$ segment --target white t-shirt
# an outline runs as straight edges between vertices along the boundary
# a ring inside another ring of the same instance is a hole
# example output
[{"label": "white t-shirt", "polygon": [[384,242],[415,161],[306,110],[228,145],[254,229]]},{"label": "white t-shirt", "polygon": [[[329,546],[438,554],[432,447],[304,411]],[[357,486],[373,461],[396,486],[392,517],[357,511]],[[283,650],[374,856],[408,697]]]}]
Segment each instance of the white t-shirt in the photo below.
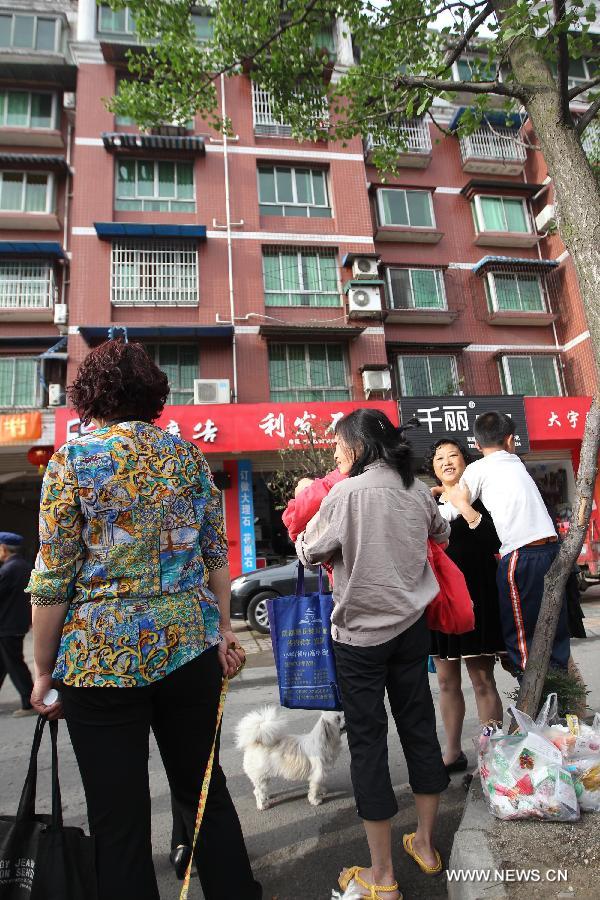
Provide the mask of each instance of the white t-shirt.
[{"label": "white t-shirt", "polygon": [[500,449],[466,466],[460,482],[468,486],[473,501],[479,498],[490,513],[501,542],[500,555],[504,556],[519,548],[539,539],[556,535],[555,528],[538,489],[522,461],[515,455]]}]

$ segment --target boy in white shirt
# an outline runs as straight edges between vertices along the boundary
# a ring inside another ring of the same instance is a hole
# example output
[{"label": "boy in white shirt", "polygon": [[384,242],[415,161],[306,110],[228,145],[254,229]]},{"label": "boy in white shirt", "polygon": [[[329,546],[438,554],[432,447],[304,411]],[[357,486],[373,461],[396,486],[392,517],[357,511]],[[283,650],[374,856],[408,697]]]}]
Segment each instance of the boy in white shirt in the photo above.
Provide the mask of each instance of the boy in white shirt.
[{"label": "boy in white shirt", "polygon": [[[558,537],[538,488],[515,452],[515,424],[509,416],[493,411],[479,415],[474,424],[475,443],[484,456],[467,466],[459,484],[447,491],[450,502],[461,511],[479,497],[490,513],[501,541],[497,579],[502,627],[509,658],[518,670],[524,670],[538,617],[544,588],[544,578],[559,550]],[[551,666],[566,669],[570,651],[566,604],[564,599],[552,652]]]}]

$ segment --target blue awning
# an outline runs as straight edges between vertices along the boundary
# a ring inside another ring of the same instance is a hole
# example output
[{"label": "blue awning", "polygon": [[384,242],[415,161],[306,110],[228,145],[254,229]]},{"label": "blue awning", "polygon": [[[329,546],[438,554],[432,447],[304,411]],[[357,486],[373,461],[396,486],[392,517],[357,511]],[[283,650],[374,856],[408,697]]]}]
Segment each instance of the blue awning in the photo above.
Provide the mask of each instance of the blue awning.
[{"label": "blue awning", "polygon": [[206,240],[206,226],[200,225],[179,225],[111,222],[104,223],[96,222],[94,224],[98,237],[103,240],[111,240],[121,237],[152,238],[168,238],[179,237],[200,240]]},{"label": "blue awning", "polygon": [[[136,326],[116,325],[115,328],[126,328],[128,339],[149,339],[158,340],[162,339],[199,338],[230,338],[234,332],[233,325],[195,326]],[[89,344],[94,341],[108,339],[108,332],[110,325],[104,326],[79,326],[79,332]]]},{"label": "blue awning", "polygon": [[495,267],[501,267],[508,264],[526,268],[548,269],[557,267],[559,264],[557,260],[519,258],[503,256],[486,256],[472,266],[473,273],[479,273],[486,269],[492,269]]},{"label": "blue awning", "polygon": [[65,254],[60,244],[55,242],[6,241],[0,241],[0,255],[8,255],[65,258]]},{"label": "blue awning", "polygon": [[[494,110],[490,109],[483,113],[483,120],[496,127],[507,128],[516,132],[520,129],[527,118],[526,114],[514,113],[508,113],[502,110]],[[449,125],[449,130],[455,131],[462,117],[466,111],[472,107],[461,106],[457,109]]]}]

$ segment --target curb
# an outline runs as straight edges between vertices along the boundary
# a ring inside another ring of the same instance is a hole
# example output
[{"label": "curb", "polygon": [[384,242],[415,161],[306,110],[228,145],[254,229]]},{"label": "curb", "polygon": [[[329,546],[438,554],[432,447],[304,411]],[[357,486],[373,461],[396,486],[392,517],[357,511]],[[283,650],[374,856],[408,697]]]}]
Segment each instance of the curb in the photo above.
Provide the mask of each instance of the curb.
[{"label": "curb", "polygon": [[[483,797],[480,779],[477,774],[473,779],[467,796],[463,816],[454,839],[449,866],[449,870],[486,870],[491,873],[499,867],[492,851],[491,834],[494,822],[487,808]],[[499,882],[480,883],[464,881],[459,882],[447,881],[447,892],[450,900],[501,900],[506,900],[509,896],[503,883]]]}]

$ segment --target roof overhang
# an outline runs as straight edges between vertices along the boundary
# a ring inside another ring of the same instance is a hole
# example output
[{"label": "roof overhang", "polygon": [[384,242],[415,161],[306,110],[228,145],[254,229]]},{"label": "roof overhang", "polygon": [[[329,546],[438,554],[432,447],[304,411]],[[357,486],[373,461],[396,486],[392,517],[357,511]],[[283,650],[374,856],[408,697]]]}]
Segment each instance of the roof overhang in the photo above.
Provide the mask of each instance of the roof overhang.
[{"label": "roof overhang", "polygon": [[259,326],[259,334],[264,338],[288,340],[296,337],[308,342],[327,339],[351,341],[360,336],[367,326],[359,327],[333,327],[319,324],[301,325],[282,323],[275,324],[263,324]]},{"label": "roof overhang", "polygon": [[165,151],[205,156],[205,143],[203,137],[195,135],[170,135],[142,134],[115,132],[103,132],[101,136],[106,149],[111,152],[119,152],[124,150],[139,151],[161,152]]},{"label": "roof overhang", "polygon": [[[229,325],[201,326],[128,326],[122,325],[121,328],[126,328],[128,339],[152,339],[156,340],[169,339],[220,338],[231,338],[234,332],[233,326]],[[89,345],[108,339],[108,332],[110,325],[104,326],[79,326],[79,332]]]},{"label": "roof overhang", "polygon": [[484,193],[496,191],[501,191],[505,194],[518,194],[530,197],[537,193],[544,185],[523,182],[511,181],[504,181],[484,179],[472,179],[461,189],[460,194],[470,200],[474,195]]},{"label": "roof overhang", "polygon": [[[487,123],[493,126],[508,129],[515,132],[518,132],[526,120],[528,116],[518,113],[508,113],[502,110],[494,109],[490,109],[483,112],[482,119],[482,124]],[[470,109],[475,107],[461,106],[456,111],[449,125],[449,130],[455,131],[465,113]]]},{"label": "roof overhang", "polygon": [[70,169],[64,156],[45,154],[29,154],[0,152],[0,165],[4,168],[13,169],[21,169],[25,168],[29,169],[52,170],[66,173]]},{"label": "roof overhang", "polygon": [[108,241],[123,237],[128,237],[152,239],[165,238],[187,238],[202,241],[206,240],[206,226],[198,225],[153,224],[149,223],[95,222],[94,227],[99,238]]},{"label": "roof overhang", "polygon": [[55,242],[4,241],[0,241],[0,256],[36,257],[65,258],[65,254],[60,244]]},{"label": "roof overhang", "polygon": [[489,255],[484,257],[472,266],[472,272],[481,275],[488,271],[492,271],[506,268],[508,266],[515,266],[524,269],[545,271],[558,267],[559,265],[558,261],[554,260],[519,258],[502,256],[493,256]]}]

